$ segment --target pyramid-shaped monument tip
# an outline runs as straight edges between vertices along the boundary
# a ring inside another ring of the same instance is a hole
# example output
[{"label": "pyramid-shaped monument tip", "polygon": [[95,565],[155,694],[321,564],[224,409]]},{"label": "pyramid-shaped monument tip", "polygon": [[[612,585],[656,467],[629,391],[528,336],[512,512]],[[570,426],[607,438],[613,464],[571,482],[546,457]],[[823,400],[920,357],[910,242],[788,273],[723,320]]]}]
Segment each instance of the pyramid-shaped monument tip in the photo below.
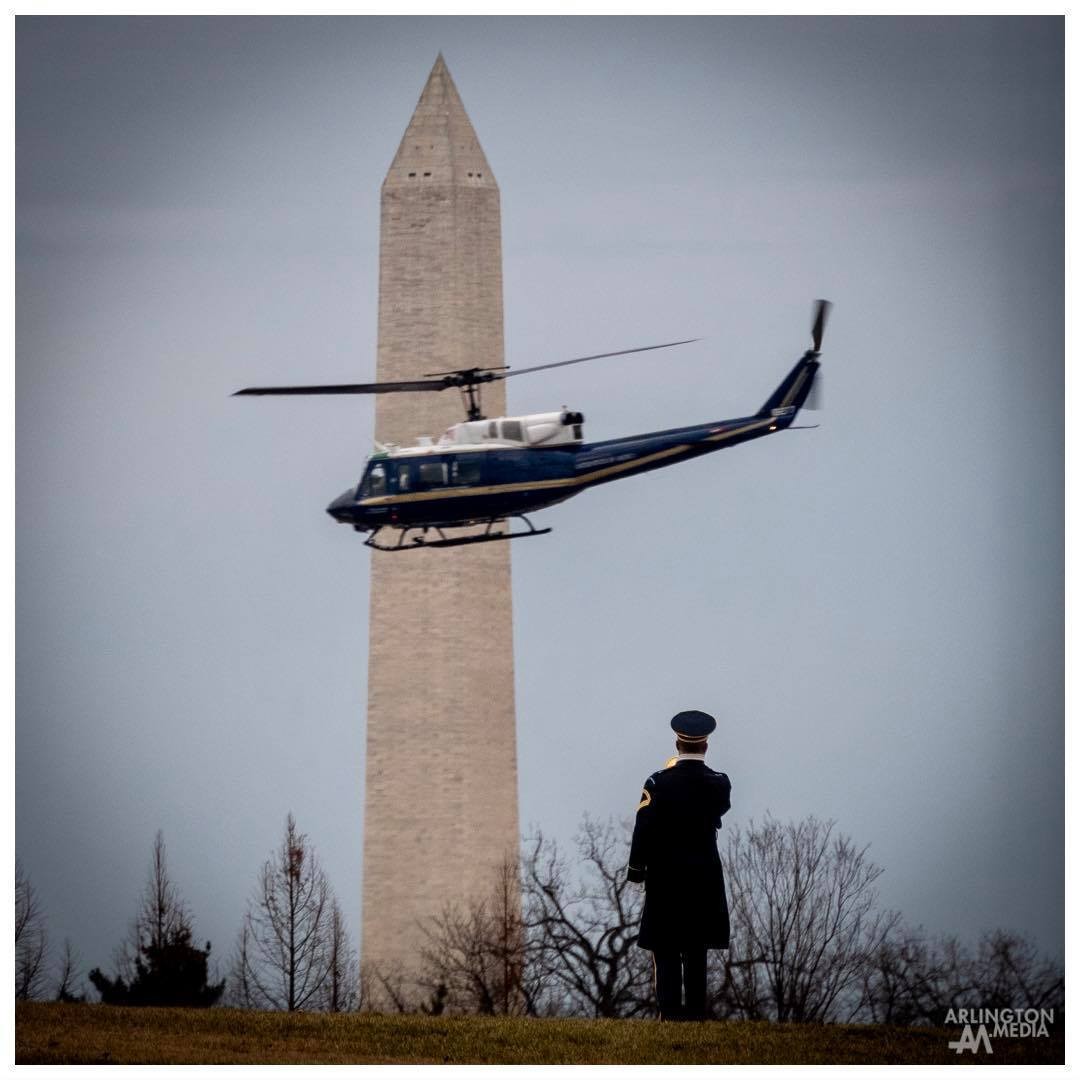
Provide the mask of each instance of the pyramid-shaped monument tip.
[{"label": "pyramid-shaped monument tip", "polygon": [[427,79],[397,152],[384,181],[384,187],[407,186],[411,183],[429,181],[428,186],[450,183],[456,186],[498,188],[495,180],[444,59],[440,51]]}]

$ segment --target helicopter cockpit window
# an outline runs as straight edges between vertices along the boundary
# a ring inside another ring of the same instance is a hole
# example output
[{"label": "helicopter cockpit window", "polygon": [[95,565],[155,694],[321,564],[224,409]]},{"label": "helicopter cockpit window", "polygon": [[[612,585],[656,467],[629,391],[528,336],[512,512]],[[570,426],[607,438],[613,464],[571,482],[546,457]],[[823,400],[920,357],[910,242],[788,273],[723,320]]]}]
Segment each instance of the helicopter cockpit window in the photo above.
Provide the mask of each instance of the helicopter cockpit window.
[{"label": "helicopter cockpit window", "polygon": [[362,496],[367,497],[378,497],[386,494],[386,473],[383,464],[377,464],[370,469],[362,484]]},{"label": "helicopter cockpit window", "polygon": [[448,482],[446,462],[420,462],[418,469],[418,486],[425,487],[445,486]]},{"label": "helicopter cockpit window", "polygon": [[521,442],[523,437],[521,423],[516,420],[503,420],[501,423],[501,433],[503,440]]},{"label": "helicopter cockpit window", "polygon": [[481,480],[481,461],[475,456],[467,456],[454,461],[452,465],[452,483],[457,484],[467,484],[476,483]]},{"label": "helicopter cockpit window", "polygon": [[409,466],[407,463],[398,465],[398,478],[397,480],[399,492],[404,492],[409,490]]}]

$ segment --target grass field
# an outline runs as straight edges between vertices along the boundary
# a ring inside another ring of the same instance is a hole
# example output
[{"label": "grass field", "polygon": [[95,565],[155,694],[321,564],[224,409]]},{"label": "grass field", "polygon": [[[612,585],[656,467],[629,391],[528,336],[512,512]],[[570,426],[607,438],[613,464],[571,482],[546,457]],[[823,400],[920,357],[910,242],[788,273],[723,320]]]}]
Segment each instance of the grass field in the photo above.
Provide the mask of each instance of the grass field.
[{"label": "grass field", "polygon": [[[908,1063],[973,1063],[970,1053],[959,1057],[946,1046],[958,1031],[861,1026],[778,1025],[748,1022],[685,1024],[639,1021],[257,1013],[228,1010],[138,1009],[86,1004],[22,1003],[16,1005],[16,1063],[276,1063],[517,1064]],[[993,1055],[978,1054],[973,1061],[990,1064],[1064,1062],[1064,1043],[1061,1031],[1045,1039],[993,1040]]]}]

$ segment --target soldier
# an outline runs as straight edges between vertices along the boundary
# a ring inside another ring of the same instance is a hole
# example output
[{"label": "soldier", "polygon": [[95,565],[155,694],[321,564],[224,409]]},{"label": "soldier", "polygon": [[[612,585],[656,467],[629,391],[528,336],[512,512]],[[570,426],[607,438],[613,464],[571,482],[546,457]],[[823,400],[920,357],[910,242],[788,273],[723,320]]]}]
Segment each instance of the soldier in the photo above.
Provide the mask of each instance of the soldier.
[{"label": "soldier", "polygon": [[706,949],[729,947],[729,920],[722,867],[715,838],[723,815],[730,807],[730,782],[726,774],[713,771],[705,763],[708,735],[716,728],[715,718],[699,711],[679,712],[670,723],[676,734],[677,757],[645,781],[636,817],[627,872],[628,881],[644,883],[646,895],[637,945],[653,952],[656,992],[661,1019],[703,1020],[706,1016]]}]

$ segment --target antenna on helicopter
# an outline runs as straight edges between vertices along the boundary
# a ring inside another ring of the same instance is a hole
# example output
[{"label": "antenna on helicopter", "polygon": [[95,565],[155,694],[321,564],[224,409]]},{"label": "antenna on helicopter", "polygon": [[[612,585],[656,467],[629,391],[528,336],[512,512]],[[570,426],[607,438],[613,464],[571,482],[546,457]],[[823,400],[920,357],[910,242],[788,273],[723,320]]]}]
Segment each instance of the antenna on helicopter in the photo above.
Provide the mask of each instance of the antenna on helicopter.
[{"label": "antenna on helicopter", "polygon": [[393,381],[359,384],[341,384],[265,387],[249,387],[235,392],[232,396],[377,394],[383,393],[440,391],[452,388],[459,388],[468,420],[484,419],[481,404],[481,384],[503,379],[516,375],[575,364],[590,360],[625,355],[681,345],[700,340],[696,338],[679,341],[585,356],[566,360],[514,369],[507,366],[483,368],[476,367],[429,374],[418,380]]}]

